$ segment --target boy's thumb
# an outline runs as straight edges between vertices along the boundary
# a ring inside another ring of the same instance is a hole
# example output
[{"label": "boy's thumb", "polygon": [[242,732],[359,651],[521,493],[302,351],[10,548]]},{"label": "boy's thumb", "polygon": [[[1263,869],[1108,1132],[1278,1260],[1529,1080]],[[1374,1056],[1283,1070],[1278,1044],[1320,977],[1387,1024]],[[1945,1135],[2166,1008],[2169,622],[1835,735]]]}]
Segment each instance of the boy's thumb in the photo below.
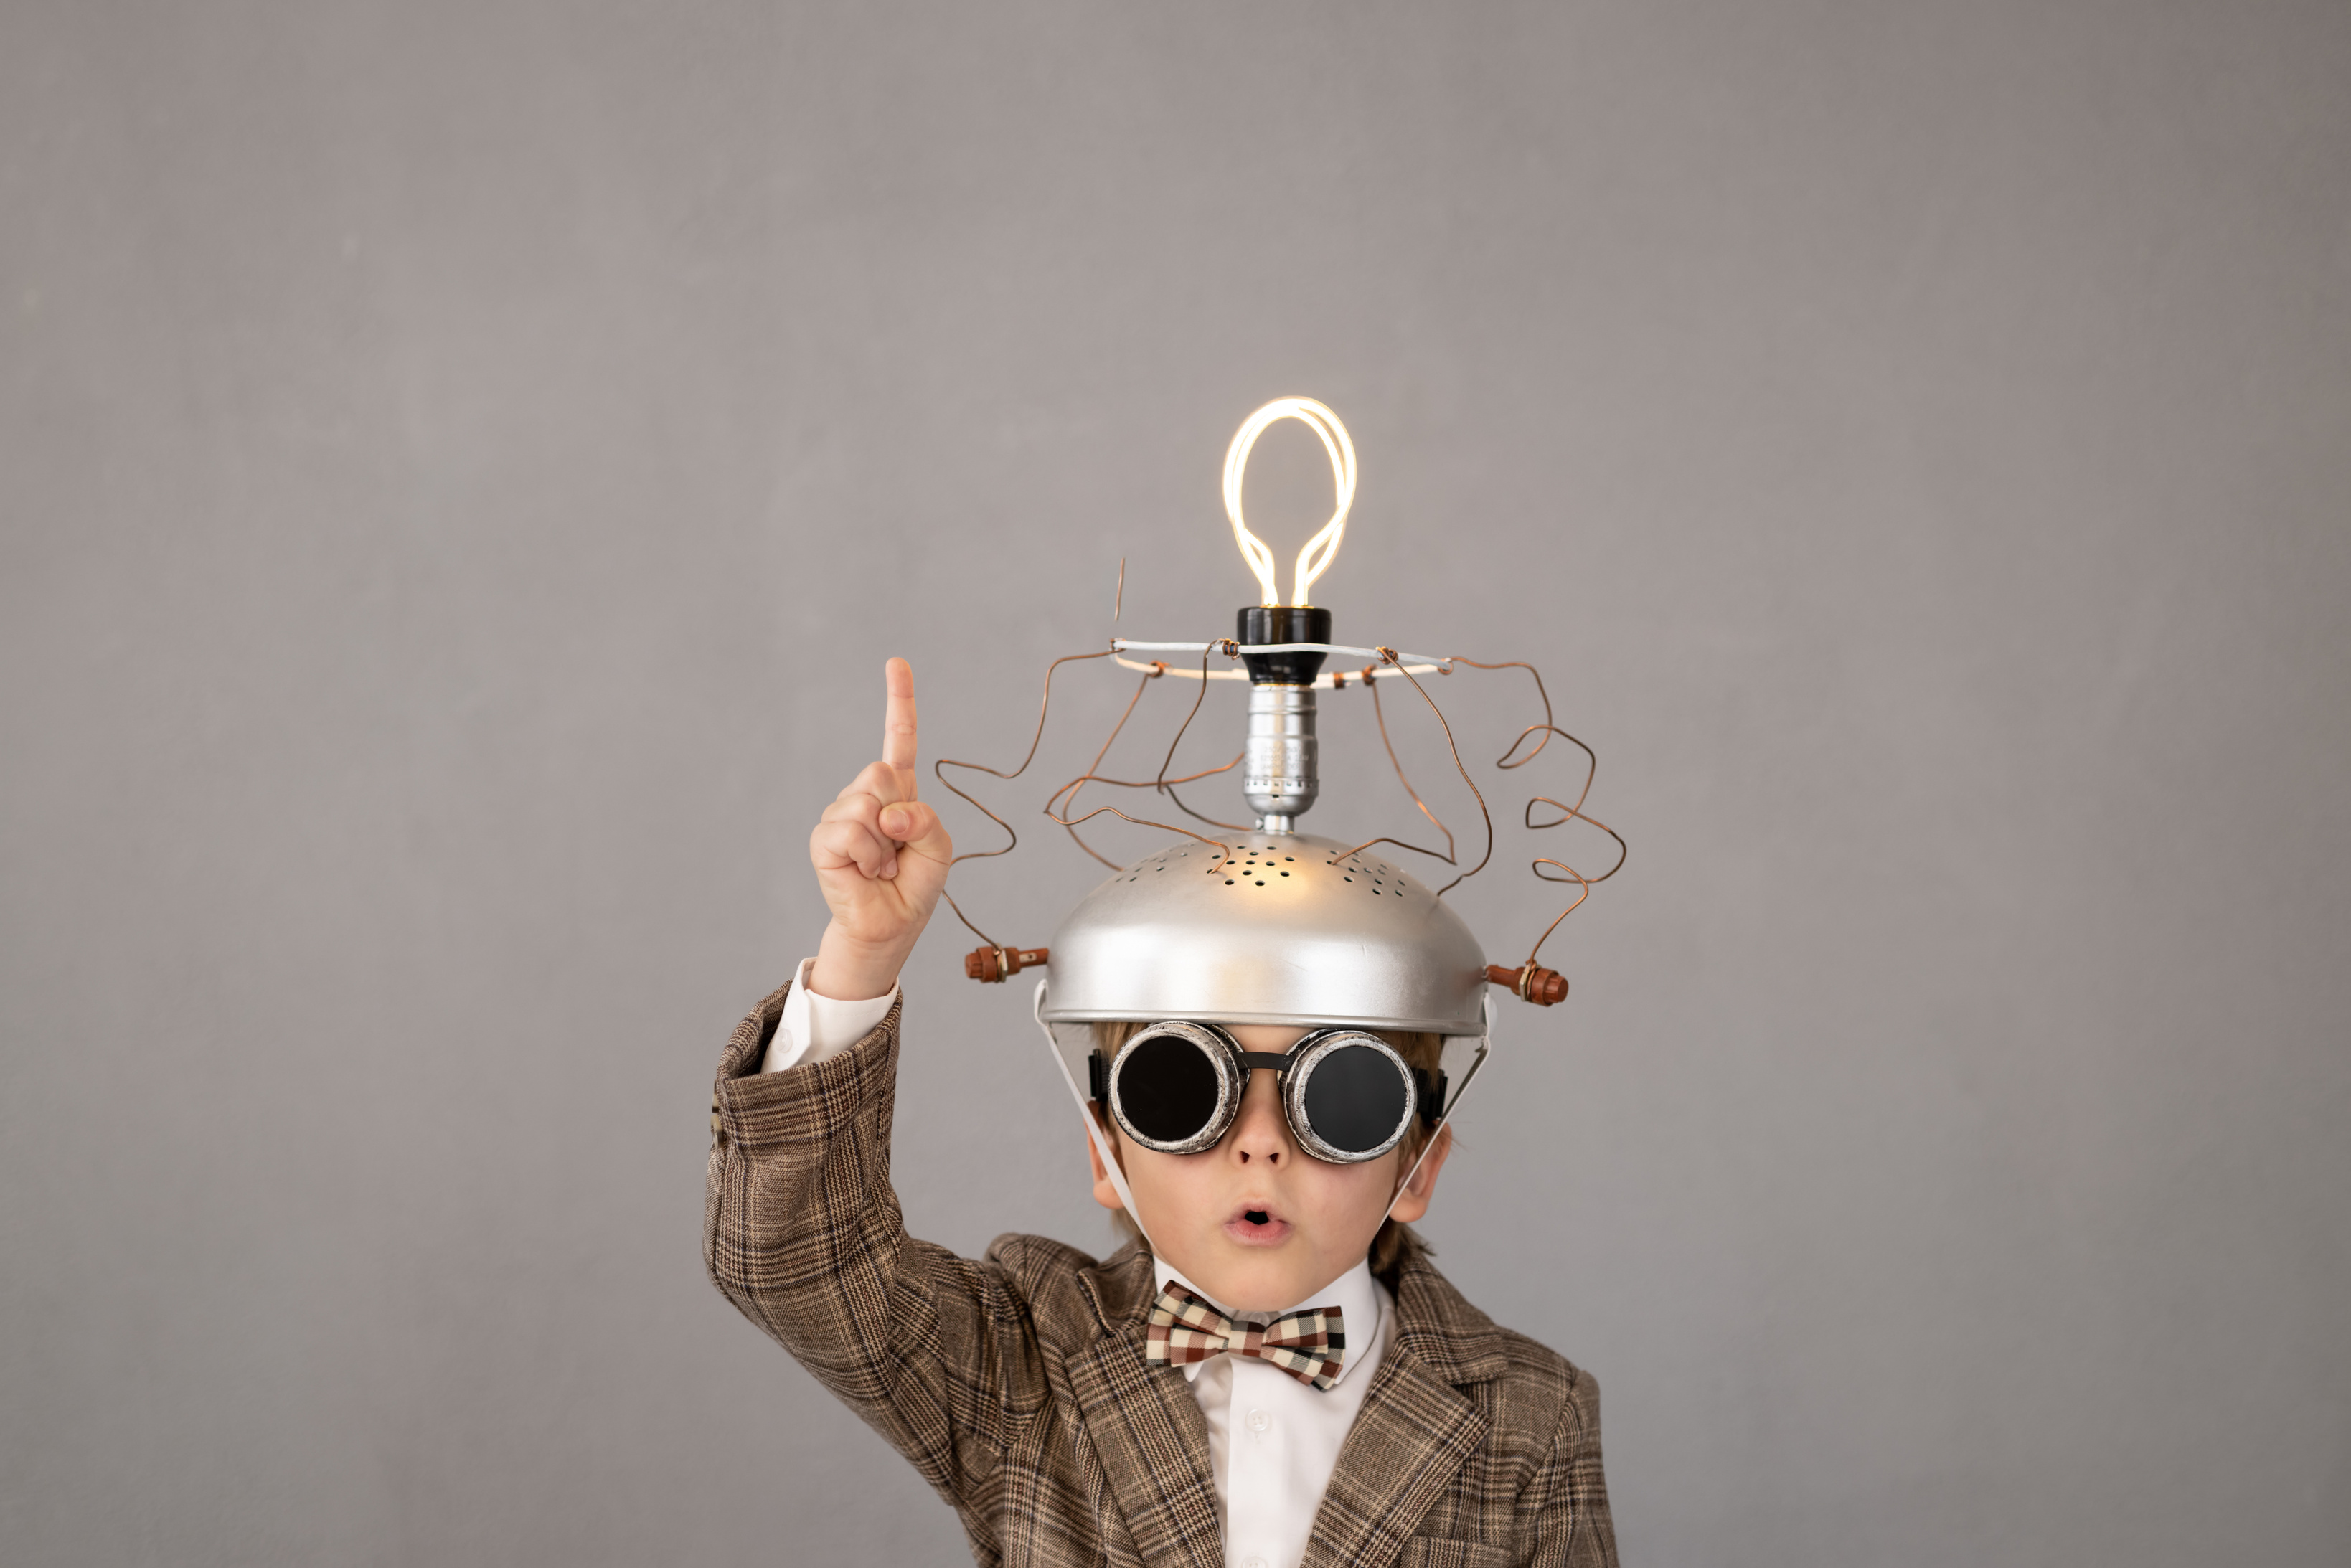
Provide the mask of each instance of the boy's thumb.
[{"label": "boy's thumb", "polygon": [[883,808],[879,819],[883,831],[893,840],[903,844],[922,844],[941,833],[935,814],[926,806],[918,802],[898,802]]}]

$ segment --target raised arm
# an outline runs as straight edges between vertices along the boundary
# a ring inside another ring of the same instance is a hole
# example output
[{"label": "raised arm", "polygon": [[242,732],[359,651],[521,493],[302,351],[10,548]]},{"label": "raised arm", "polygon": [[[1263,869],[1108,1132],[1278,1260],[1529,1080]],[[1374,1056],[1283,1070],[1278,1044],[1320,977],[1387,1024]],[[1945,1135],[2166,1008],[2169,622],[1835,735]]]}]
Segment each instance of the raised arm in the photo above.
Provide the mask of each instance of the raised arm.
[{"label": "raised arm", "polygon": [[[956,1504],[975,1530],[986,1530],[997,1459],[1022,1418],[1041,1403],[1044,1383],[1028,1313],[1001,1269],[907,1237],[888,1174],[901,1006],[851,1050],[775,1072],[758,1070],[786,997],[778,991],[736,1030],[717,1075],[705,1212],[705,1253],[711,1278],[741,1311],[883,1434]],[[902,659],[889,661],[883,753],[828,807],[810,838],[811,861],[832,916],[811,974],[811,989],[844,1001],[887,995],[941,893],[953,849],[932,810],[914,800],[915,719],[912,673]]]}]

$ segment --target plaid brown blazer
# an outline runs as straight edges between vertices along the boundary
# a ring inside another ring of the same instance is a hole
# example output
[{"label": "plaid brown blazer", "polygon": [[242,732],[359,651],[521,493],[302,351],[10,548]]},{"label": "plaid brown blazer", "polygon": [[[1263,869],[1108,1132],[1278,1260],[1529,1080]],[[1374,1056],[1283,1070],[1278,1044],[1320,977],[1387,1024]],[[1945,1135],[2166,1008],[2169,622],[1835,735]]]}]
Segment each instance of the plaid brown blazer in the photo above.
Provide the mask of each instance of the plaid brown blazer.
[{"label": "plaid brown blazer", "polygon": [[[1224,1561],[1204,1420],[1181,1370],[1145,1363],[1144,1323],[1155,1292],[1149,1255],[1131,1246],[1101,1262],[1045,1238],[1002,1236],[977,1262],[907,1237],[887,1173],[902,1006],[850,1051],[782,1074],[757,1071],[787,992],[777,991],[734,1031],[716,1077],[705,1206],[705,1254],[712,1278],[727,1298],[896,1447],[957,1511],[978,1563],[1035,1568],[1156,1564],[1220,1568]],[[1508,1563],[1613,1565],[1616,1558],[1602,1469],[1596,1385],[1562,1356],[1491,1322],[1447,1283],[1412,1241],[1389,1282],[1397,1302],[1395,1331],[1335,1468],[1313,1526],[1304,1568],[1398,1563],[1421,1568],[1498,1568]]]}]

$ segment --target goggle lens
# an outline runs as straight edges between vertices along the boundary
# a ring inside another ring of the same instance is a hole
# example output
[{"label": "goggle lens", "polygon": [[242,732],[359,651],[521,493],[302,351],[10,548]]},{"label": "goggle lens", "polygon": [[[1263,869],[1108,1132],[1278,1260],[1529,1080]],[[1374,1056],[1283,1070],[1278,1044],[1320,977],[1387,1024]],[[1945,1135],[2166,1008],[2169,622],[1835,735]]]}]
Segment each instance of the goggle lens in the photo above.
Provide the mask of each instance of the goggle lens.
[{"label": "goggle lens", "polygon": [[1301,1098],[1305,1118],[1314,1135],[1333,1150],[1363,1158],[1378,1153],[1396,1142],[1410,1107],[1410,1085],[1389,1057],[1370,1046],[1349,1044],[1322,1055],[1305,1083]]},{"label": "goggle lens", "polygon": [[1215,1062],[1199,1045],[1178,1035],[1164,1034],[1141,1040],[1122,1057],[1117,1069],[1118,1103],[1123,1123],[1148,1145],[1176,1145],[1195,1138],[1208,1125],[1219,1108],[1220,1082]]}]

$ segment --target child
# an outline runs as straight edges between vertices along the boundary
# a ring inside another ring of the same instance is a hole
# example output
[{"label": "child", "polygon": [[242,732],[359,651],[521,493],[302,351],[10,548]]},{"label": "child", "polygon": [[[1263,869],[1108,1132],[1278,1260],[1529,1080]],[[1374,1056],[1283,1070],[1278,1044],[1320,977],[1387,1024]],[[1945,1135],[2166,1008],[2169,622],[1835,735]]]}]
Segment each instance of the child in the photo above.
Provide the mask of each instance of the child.
[{"label": "child", "polygon": [[[1145,1237],[1102,1261],[1036,1236],[1003,1236],[976,1262],[908,1238],[886,1173],[901,1016],[895,979],[943,889],[953,849],[934,811],[914,799],[915,720],[911,670],[890,661],[883,753],[822,813],[810,854],[832,916],[816,956],[736,1030],[718,1071],[705,1212],[705,1260],[721,1291],[890,1440],[956,1509],[978,1562],[1025,1565],[1182,1563],[1196,1568],[1298,1568],[1298,1564],[1614,1564],[1593,1380],[1554,1353],[1490,1322],[1443,1280],[1406,1226],[1427,1211],[1449,1143],[1449,1128],[1427,1138],[1434,1041],[1364,1030],[1311,1031],[1290,1024],[1095,1023],[1103,1104],[1090,1140],[1096,1199],[1131,1214]],[[1392,1089],[1399,1124],[1354,1137],[1295,1085],[1316,1048],[1332,1063],[1347,1051],[1368,1090]],[[1194,1105],[1152,1073],[1207,1071],[1228,1087]]]}]

